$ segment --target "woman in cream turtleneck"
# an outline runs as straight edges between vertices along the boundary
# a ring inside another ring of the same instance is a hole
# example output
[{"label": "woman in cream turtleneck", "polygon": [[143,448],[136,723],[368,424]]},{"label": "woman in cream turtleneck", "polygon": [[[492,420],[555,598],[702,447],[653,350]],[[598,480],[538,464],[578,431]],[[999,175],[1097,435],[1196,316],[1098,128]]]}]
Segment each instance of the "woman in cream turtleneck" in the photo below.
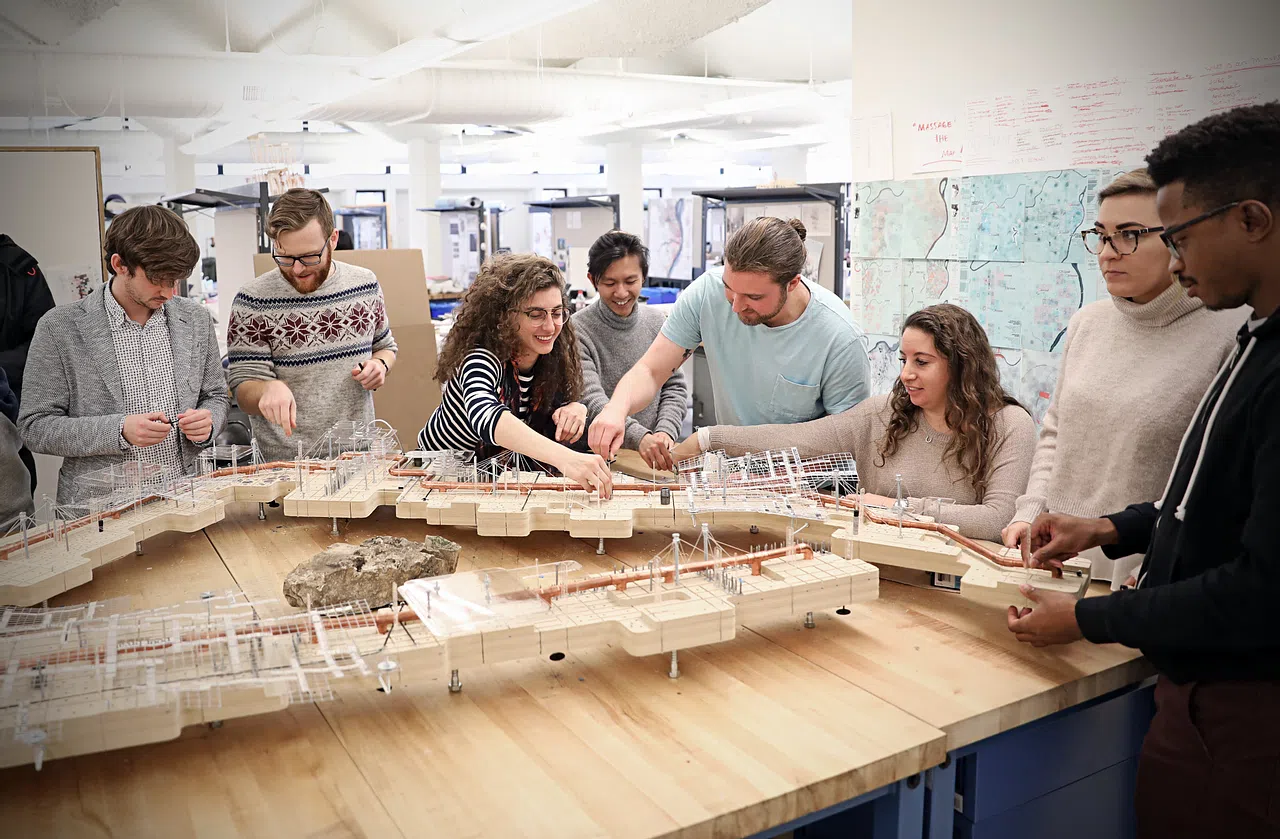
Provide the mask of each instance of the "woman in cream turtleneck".
[{"label": "woman in cream turtleneck", "polygon": [[[1067,330],[1057,386],[1043,423],[1026,493],[1018,499],[1014,516],[1001,536],[1008,547],[1018,546],[1036,515],[1048,511],[1092,518],[1120,510],[1132,502],[1157,500],[1168,478],[1181,437],[1209,383],[1234,346],[1235,334],[1246,318],[1241,310],[1212,312],[1187,294],[1169,273],[1169,252],[1160,239],[1155,184],[1143,168],[1124,174],[1101,191],[1097,223],[1083,234],[1087,248],[1096,255],[1111,297],[1085,306],[1072,317]],[[1095,548],[1083,555],[1092,560],[1094,579],[1110,580],[1117,589],[1142,561],[1138,556],[1112,561]]]}]

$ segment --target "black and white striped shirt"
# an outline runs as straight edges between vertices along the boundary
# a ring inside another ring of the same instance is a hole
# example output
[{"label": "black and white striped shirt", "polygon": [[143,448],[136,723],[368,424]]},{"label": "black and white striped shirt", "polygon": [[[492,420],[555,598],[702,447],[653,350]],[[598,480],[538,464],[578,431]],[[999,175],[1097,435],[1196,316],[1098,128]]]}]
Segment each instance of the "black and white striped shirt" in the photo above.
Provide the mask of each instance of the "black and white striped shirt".
[{"label": "black and white striped shirt", "polygon": [[[501,414],[510,410],[498,396],[503,376],[502,364],[491,351],[477,347],[467,355],[460,369],[444,385],[441,403],[418,434],[417,441],[418,449],[426,451],[453,450],[475,450],[485,446],[496,446],[494,435]],[[520,393],[516,416],[523,421],[529,417],[533,375],[516,372]]]}]

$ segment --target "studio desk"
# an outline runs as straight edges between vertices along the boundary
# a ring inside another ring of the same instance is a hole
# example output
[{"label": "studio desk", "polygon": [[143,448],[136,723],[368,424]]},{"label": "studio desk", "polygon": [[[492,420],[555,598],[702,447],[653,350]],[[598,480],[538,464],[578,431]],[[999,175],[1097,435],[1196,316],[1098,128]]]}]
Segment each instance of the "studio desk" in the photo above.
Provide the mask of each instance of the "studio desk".
[{"label": "studio desk", "polygon": [[[16,837],[342,837],[733,837],[759,835],[912,837],[1122,837],[1132,833],[1131,797],[1138,749],[1152,712],[1149,665],[1134,650],[1081,643],[1041,651],[1015,641],[1000,610],[970,603],[956,594],[881,580],[879,600],[851,606],[849,614],[818,613],[812,630],[791,622],[739,627],[734,641],[681,652],[679,678],[669,679],[666,656],[635,658],[617,649],[476,668],[462,674],[464,690],[450,694],[443,677],[425,677],[384,694],[364,683],[334,687],[334,700],[185,730],[178,740],[0,772],[0,834]],[[389,507],[345,524],[334,538],[328,520],[286,518],[277,507],[260,523],[255,505],[234,504],[224,520],[195,535],[167,533],[144,542],[144,552],[99,568],[92,582],[59,596],[51,606],[130,596],[130,608],[144,609],[231,590],[278,601],[287,572],[331,543],[385,534],[417,539],[433,531],[463,545],[458,569],[523,566],[552,559],[576,559],[586,572],[609,571],[619,562],[641,565],[671,540],[669,531],[653,530],[606,543],[607,555],[597,556],[595,542],[552,532],[505,540],[396,518]],[[779,539],[782,534],[717,528],[718,540],[741,547]]]}]

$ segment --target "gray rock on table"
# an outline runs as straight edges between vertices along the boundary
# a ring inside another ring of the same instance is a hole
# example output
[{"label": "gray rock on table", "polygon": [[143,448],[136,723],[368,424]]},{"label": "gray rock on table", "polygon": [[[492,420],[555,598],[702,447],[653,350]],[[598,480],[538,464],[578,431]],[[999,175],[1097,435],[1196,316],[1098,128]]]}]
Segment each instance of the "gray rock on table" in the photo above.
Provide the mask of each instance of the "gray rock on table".
[{"label": "gray rock on table", "polygon": [[430,536],[423,542],[388,536],[375,536],[358,545],[338,542],[288,573],[283,588],[285,598],[291,606],[319,608],[362,599],[372,606],[388,603],[394,585],[398,587],[409,580],[453,573],[456,568],[460,546],[442,537]]}]

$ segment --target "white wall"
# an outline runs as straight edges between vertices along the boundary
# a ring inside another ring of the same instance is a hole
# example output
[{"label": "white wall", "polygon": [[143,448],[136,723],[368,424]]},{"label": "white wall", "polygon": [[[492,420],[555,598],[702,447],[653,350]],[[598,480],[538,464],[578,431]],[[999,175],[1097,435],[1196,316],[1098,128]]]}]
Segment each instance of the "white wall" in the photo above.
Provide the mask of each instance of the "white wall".
[{"label": "white wall", "polygon": [[1021,90],[1026,87],[1138,74],[1164,69],[1187,69],[1224,61],[1259,58],[1280,53],[1280,2],[1273,0],[1128,0],[1077,0],[1069,4],[1020,0],[918,0],[908,3],[854,0],[853,113],[893,111],[895,176],[910,177],[907,149],[910,122],[918,111],[944,109],[962,119],[967,98]]}]

